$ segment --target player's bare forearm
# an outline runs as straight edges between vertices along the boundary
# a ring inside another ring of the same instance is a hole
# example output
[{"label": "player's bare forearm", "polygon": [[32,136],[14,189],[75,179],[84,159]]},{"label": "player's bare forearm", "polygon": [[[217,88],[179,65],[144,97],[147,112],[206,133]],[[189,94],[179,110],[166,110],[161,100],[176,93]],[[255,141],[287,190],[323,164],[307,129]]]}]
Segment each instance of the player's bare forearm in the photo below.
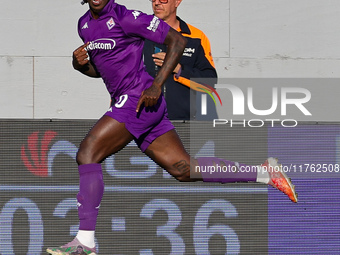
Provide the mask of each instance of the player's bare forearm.
[{"label": "player's bare forearm", "polygon": [[164,42],[167,46],[167,53],[165,57],[164,62],[162,67],[155,78],[151,87],[142,92],[142,94],[138,102],[136,110],[138,113],[140,108],[143,103],[145,107],[150,107],[156,104],[161,94],[161,88],[170,74],[171,74],[178,63],[182,55],[187,42],[187,41],[181,34],[174,30],[171,27],[168,33]]},{"label": "player's bare forearm", "polygon": [[89,43],[87,43],[77,48],[73,53],[73,59],[72,64],[75,70],[77,70],[86,75],[90,77],[98,78],[100,75],[94,66],[89,59],[89,56],[87,51],[86,48],[87,47]]},{"label": "player's bare forearm", "polygon": [[167,52],[162,67],[155,78],[154,83],[154,85],[159,86],[161,87],[164,83],[168,77],[173,71],[177,65],[180,60],[186,45],[187,41],[181,34],[174,30],[171,27],[166,37],[164,42],[167,46]]}]

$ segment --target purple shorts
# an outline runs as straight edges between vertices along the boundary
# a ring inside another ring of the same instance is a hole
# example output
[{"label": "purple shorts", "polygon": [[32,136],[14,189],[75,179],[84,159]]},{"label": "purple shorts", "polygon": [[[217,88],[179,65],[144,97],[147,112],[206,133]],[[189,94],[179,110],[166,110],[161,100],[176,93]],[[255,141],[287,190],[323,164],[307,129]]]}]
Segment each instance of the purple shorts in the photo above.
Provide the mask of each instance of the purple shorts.
[{"label": "purple shorts", "polygon": [[139,98],[134,95],[121,95],[117,101],[112,99],[111,108],[103,115],[109,116],[121,123],[125,123],[126,129],[135,137],[135,141],[140,149],[144,152],[151,143],[158,137],[175,128],[168,118],[168,116],[165,99],[162,94],[158,101],[158,102],[155,106],[146,108],[143,106],[141,107],[139,112],[137,114],[136,109]]}]

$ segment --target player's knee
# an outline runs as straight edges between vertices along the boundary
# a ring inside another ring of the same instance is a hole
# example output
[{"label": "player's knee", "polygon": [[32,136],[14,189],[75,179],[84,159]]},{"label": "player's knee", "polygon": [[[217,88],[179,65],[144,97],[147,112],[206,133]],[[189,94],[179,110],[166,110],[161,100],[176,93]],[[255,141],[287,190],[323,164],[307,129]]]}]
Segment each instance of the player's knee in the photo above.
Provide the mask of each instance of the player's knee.
[{"label": "player's knee", "polygon": [[76,161],[78,165],[82,165],[85,164],[84,161],[84,157],[83,153],[79,150],[77,153],[76,157]]},{"label": "player's knee", "polygon": [[79,149],[76,156],[76,161],[78,165],[81,165],[95,163],[99,163],[95,161],[92,154],[87,151],[88,150]]}]

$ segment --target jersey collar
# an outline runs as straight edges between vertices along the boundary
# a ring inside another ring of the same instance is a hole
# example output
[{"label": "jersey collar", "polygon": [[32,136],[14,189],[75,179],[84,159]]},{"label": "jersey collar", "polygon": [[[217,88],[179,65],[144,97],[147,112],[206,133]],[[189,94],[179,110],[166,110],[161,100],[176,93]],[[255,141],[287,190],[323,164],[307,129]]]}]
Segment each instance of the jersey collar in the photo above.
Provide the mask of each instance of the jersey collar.
[{"label": "jersey collar", "polygon": [[191,32],[188,26],[182,19],[177,16],[176,15],[177,20],[180,22],[179,29],[178,27],[177,31],[183,34],[187,34],[190,35],[191,33]]}]

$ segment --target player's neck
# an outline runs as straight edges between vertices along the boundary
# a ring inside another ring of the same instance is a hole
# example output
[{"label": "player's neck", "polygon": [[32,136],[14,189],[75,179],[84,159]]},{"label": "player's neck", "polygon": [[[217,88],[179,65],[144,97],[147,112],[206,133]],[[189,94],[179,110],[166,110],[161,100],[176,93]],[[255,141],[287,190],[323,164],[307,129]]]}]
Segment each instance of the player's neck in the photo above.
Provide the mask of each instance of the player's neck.
[{"label": "player's neck", "polygon": [[91,13],[91,14],[94,19],[98,19],[99,18],[99,14],[91,10],[90,9]]}]

